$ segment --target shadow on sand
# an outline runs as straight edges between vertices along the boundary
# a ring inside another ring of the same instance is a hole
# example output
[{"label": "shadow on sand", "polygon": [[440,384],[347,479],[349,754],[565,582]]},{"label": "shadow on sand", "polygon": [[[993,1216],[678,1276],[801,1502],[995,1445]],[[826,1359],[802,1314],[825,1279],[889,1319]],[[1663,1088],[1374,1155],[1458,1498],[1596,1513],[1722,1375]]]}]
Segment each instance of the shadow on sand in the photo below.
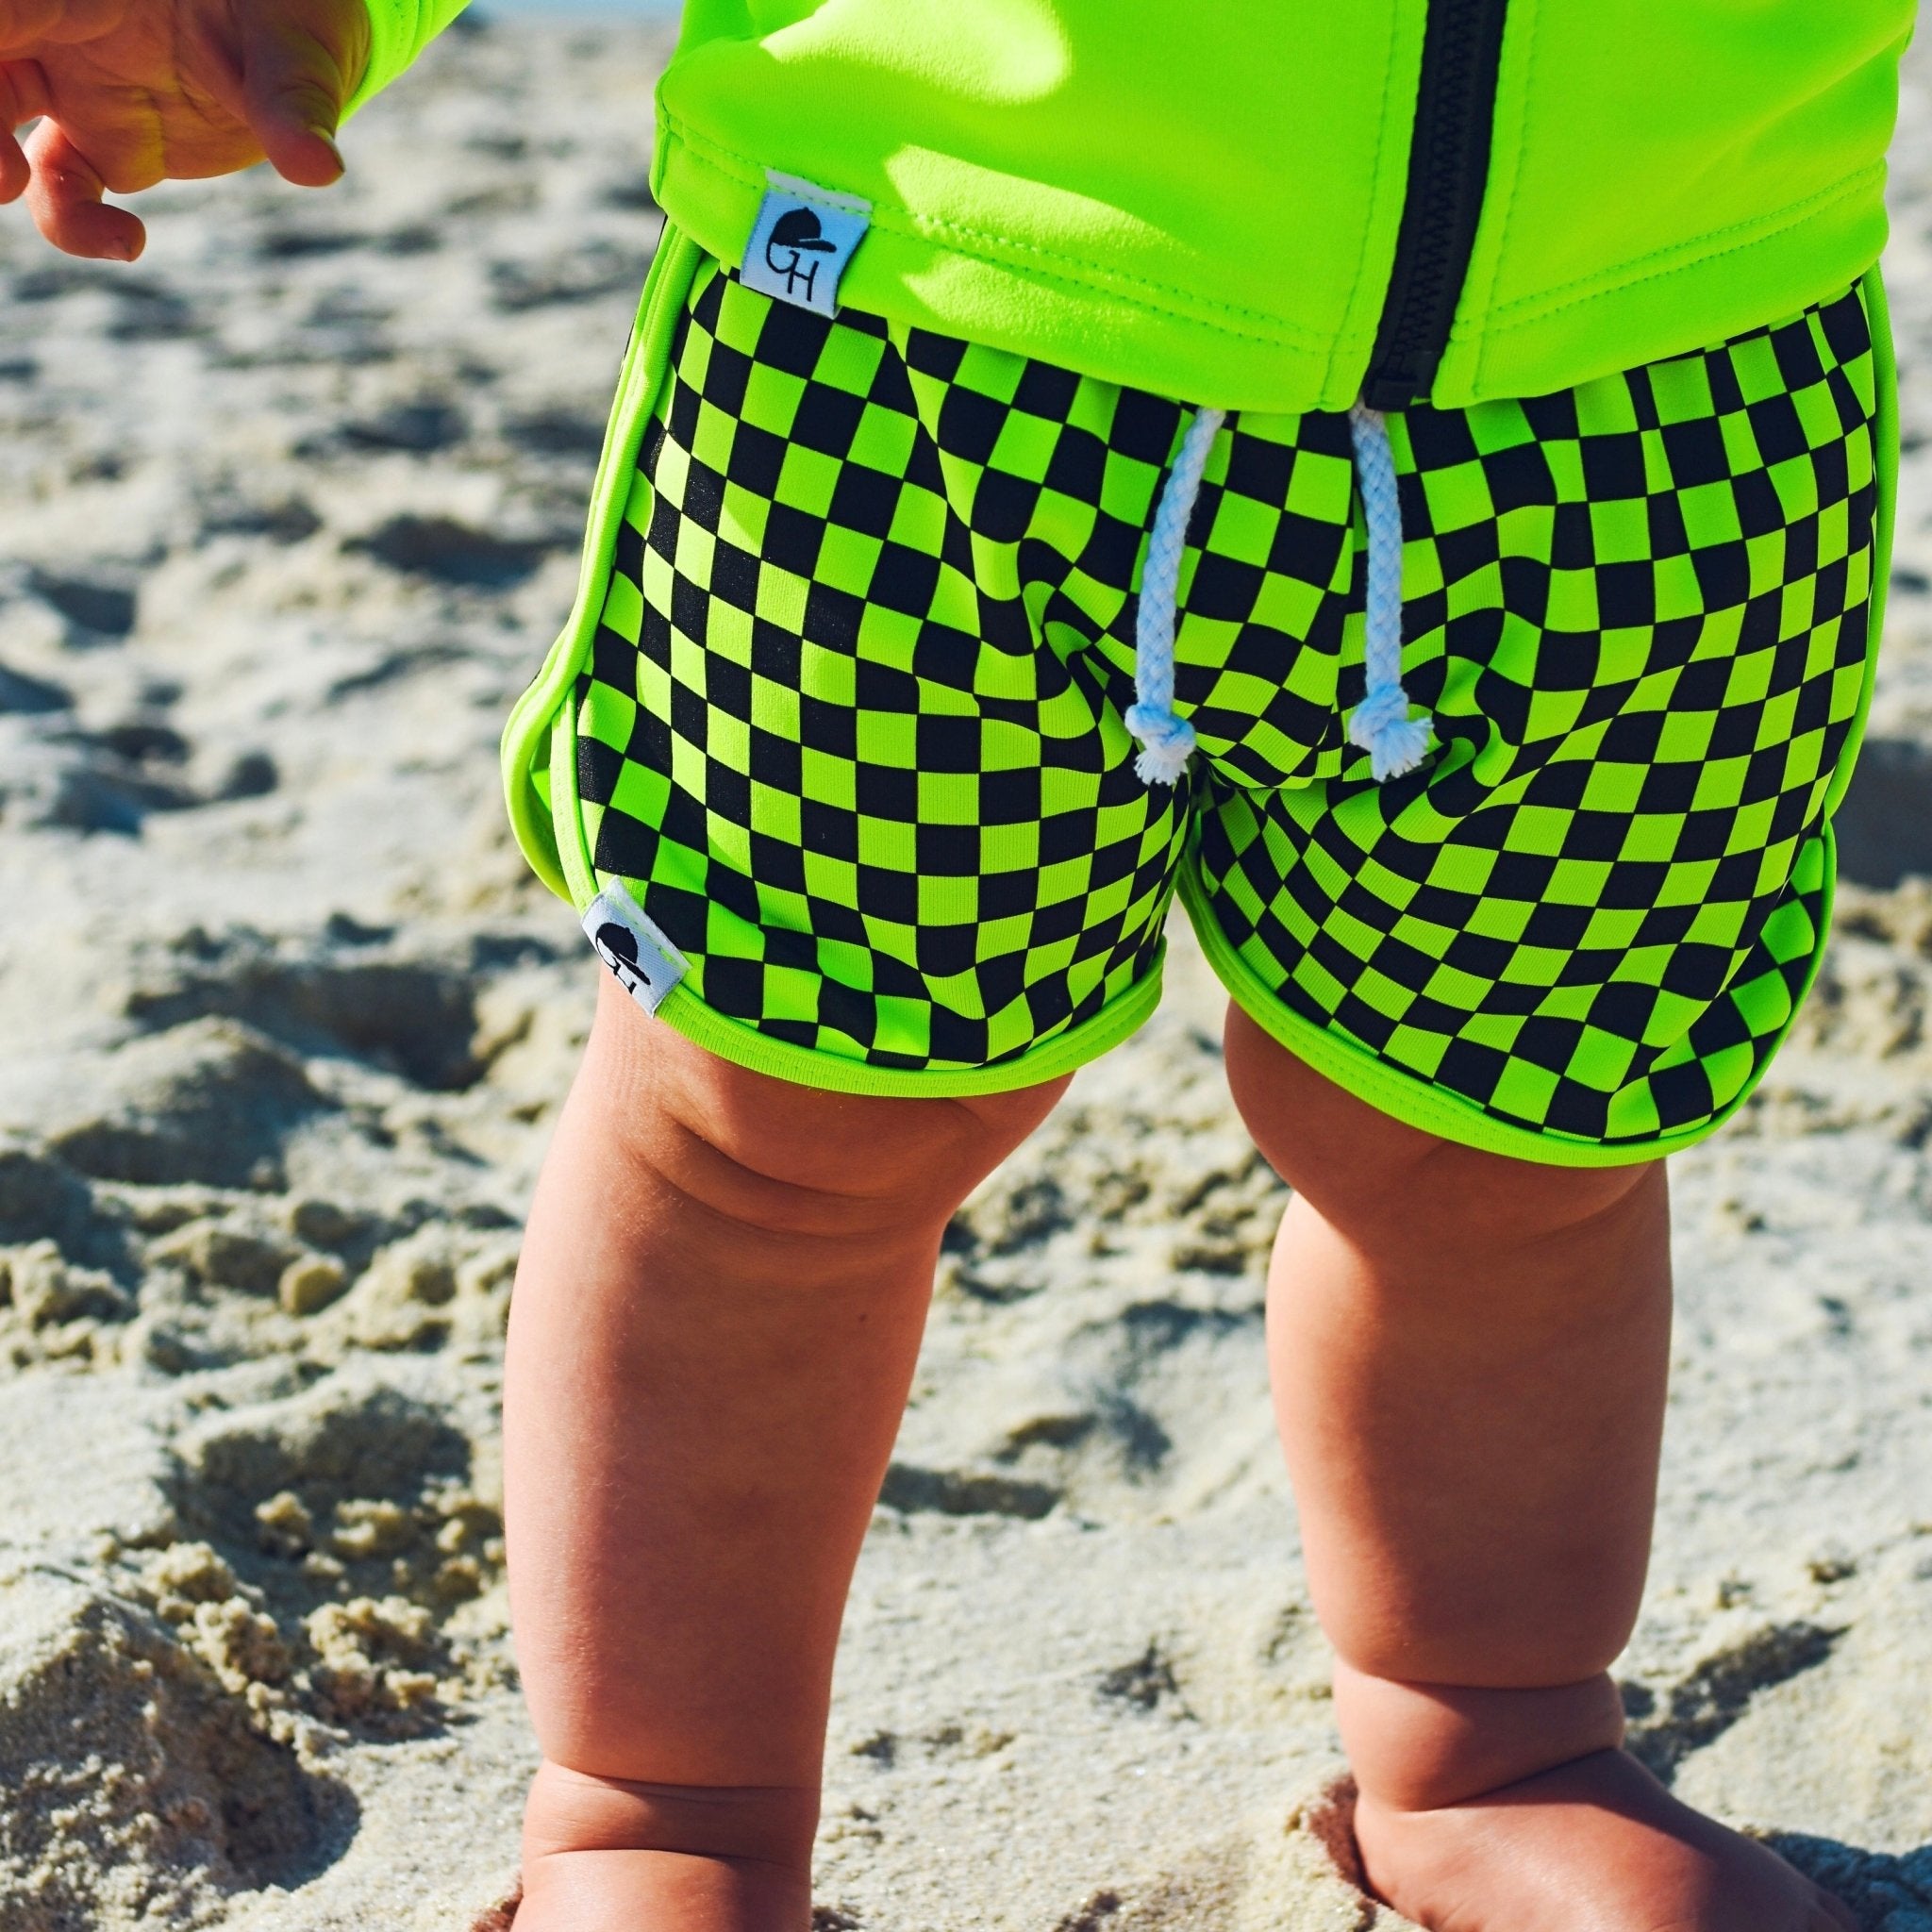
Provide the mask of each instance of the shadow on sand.
[{"label": "shadow on sand", "polygon": [[1867,740],[1859,752],[1853,782],[1834,820],[1840,876],[1857,884],[1883,890],[1893,890],[1908,874],[1932,874],[1932,815],[1924,808],[1932,793],[1932,748],[1912,741],[1874,737]]},{"label": "shadow on sand", "polygon": [[1771,1846],[1852,1908],[1865,1932],[1932,1932],[1932,1844],[1898,1855],[1872,1852],[1824,1838],[1781,1833],[1765,1836]]}]

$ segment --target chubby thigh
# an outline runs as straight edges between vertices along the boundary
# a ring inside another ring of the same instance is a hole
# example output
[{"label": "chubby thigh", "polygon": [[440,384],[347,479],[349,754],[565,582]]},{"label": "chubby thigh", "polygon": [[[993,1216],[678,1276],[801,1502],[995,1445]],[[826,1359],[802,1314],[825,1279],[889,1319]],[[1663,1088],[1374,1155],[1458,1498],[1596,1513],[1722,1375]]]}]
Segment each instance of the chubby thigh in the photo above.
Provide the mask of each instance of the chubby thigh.
[{"label": "chubby thigh", "polygon": [[609,575],[558,719],[573,781],[558,807],[597,891],[634,898],[676,956],[682,975],[658,1017],[716,1054],[785,1078],[858,1093],[990,1093],[1057,1077],[1125,1036],[1158,999],[1162,924],[1176,885],[1234,998],[1269,1032],[1374,1105],[1447,1138],[1550,1160],[1644,1159],[1707,1133],[1750,1091],[1809,982],[1829,907],[1828,822],[1868,688],[1883,377],[1861,290],[1724,344],[1545,398],[1390,419],[1404,514],[1405,683],[1434,726],[1422,769],[1378,786],[1344,727],[1362,693],[1364,540],[1345,417],[1234,417],[1212,448],[1181,572],[1174,697],[1199,745],[1180,785],[1148,788],[1133,773],[1134,620],[1146,532],[1189,412],[1182,405],[849,311],[831,321],[770,301],[704,262],[683,299],[637,449]]}]

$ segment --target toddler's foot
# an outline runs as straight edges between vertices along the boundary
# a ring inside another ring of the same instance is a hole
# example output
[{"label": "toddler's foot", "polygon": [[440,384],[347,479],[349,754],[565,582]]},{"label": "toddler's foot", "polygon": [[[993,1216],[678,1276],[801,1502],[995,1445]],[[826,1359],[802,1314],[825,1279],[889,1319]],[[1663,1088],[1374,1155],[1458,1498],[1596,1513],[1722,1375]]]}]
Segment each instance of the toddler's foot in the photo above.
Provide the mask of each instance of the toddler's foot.
[{"label": "toddler's foot", "polygon": [[1455,1805],[1435,1809],[1406,1810],[1361,1796],[1355,1824],[1365,1874],[1383,1900],[1431,1932],[1858,1932],[1852,1913],[1768,1849],[1680,1803],[1626,1752],[1607,1748]]}]

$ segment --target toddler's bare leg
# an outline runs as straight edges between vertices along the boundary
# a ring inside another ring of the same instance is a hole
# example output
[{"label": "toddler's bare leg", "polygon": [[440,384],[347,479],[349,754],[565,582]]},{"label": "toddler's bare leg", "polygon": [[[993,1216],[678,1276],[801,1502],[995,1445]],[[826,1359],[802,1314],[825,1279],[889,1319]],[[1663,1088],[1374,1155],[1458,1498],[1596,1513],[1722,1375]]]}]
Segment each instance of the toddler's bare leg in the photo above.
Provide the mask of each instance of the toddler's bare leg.
[{"label": "toddler's bare leg", "polygon": [[1268,1301],[1271,1368],[1316,1609],[1337,1651],[1337,1716],[1360,1790],[1357,1831],[1369,1878],[1383,1897],[1433,1932],[1828,1932],[1855,1922],[1773,1854],[1684,1807],[1622,1750],[1623,1713],[1607,1670],[1633,1627],[1646,1566],[1667,1374],[1670,1313],[1667,1198],[1662,1166],[1563,1170],[1453,1146],[1379,1114],[1294,1059],[1237,1008],[1227,1025],[1229,1080],[1258,1145],[1296,1191],[1276,1246]]},{"label": "toddler's bare leg", "polygon": [[804,1932],[832,1659],[845,1594],[910,1383],[942,1226],[964,1194],[1047,1112],[1062,1085],[973,1101],[841,1097],[747,1073],[695,1049],[607,984],[591,1043],[539,1186],[512,1307],[505,1411],[508,1550],[518,1657],[543,1757],[527,1807],[520,1932]]}]

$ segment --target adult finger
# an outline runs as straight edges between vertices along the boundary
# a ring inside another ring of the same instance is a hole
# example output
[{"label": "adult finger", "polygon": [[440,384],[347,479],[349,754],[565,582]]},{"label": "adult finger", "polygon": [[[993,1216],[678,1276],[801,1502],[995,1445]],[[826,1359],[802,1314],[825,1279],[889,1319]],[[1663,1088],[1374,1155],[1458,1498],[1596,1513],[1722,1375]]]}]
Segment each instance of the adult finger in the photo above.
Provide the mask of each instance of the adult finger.
[{"label": "adult finger", "polygon": [[35,61],[0,61],[0,204],[12,203],[26,188],[32,171],[13,130],[47,111],[47,92],[43,73]]},{"label": "adult finger", "polygon": [[299,186],[325,187],[339,179],[345,168],[333,138],[348,91],[340,58],[320,38],[291,23],[275,21],[272,9],[259,9],[247,16],[242,50],[244,118],[269,161],[284,178]]},{"label": "adult finger", "polygon": [[22,147],[11,132],[0,132],[0,205],[10,204],[25,192],[31,178],[31,169]]},{"label": "adult finger", "polygon": [[145,229],[132,213],[103,202],[104,185],[99,174],[55,123],[43,119],[26,142],[26,154],[33,172],[26,201],[36,225],[50,243],[68,254],[93,258],[134,261],[144,249]]},{"label": "adult finger", "polygon": [[0,0],[0,46],[22,49],[93,40],[116,27],[127,9],[127,0]]}]

